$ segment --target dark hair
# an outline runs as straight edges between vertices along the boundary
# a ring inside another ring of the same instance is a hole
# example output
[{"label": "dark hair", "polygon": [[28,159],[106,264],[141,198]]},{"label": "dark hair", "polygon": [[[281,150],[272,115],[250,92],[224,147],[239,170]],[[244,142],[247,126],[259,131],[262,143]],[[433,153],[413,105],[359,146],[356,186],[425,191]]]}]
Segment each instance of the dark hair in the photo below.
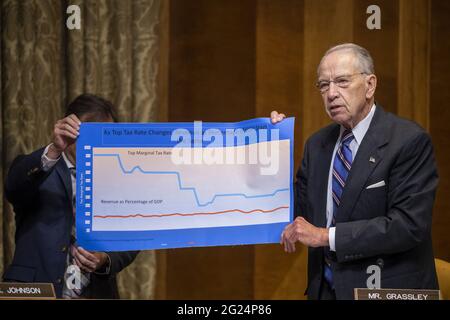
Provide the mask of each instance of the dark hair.
[{"label": "dark hair", "polygon": [[84,121],[89,122],[100,122],[104,121],[111,116],[114,122],[117,122],[117,118],[114,111],[114,107],[111,102],[106,100],[101,97],[91,94],[81,94],[76,98],[68,105],[66,110],[65,117],[71,114],[75,114],[79,119],[84,116]]}]

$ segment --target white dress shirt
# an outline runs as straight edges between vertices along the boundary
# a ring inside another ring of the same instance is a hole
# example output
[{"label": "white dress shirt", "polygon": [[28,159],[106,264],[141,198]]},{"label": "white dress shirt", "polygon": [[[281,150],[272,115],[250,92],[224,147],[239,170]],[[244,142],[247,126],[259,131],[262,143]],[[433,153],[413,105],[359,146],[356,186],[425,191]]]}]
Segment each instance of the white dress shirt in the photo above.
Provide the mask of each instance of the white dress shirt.
[{"label": "white dress shirt", "polygon": [[[48,150],[51,144],[45,148],[41,158],[42,167],[44,171],[49,171],[53,167],[54,167],[61,157],[59,157],[56,159],[52,159],[47,156]],[[65,278],[63,289],[63,297],[71,299],[76,298],[80,298],[80,296],[74,294],[72,290],[68,288],[66,278],[72,273],[68,273],[66,270],[65,275],[64,280]],[[110,274],[111,259],[107,253],[107,260],[105,271],[94,271],[94,273],[99,274]],[[90,280],[90,274],[87,272],[83,272],[84,277],[81,278],[81,284],[83,287],[87,286]],[[72,198],[76,198],[76,178],[71,173],[72,194]],[[60,155],[62,155],[64,161],[69,170],[72,168],[75,168],[75,166],[68,158],[64,152]],[[70,259],[70,254],[68,251],[66,262],[66,269],[68,268],[71,264]],[[75,225],[73,225],[72,233],[75,234]]]},{"label": "white dress shirt", "polygon": [[[41,157],[42,167],[45,172],[49,171],[59,160],[61,158],[59,157],[56,159],[52,159],[47,156],[48,150],[51,144],[49,144],[45,149]],[[73,199],[76,195],[76,178],[72,175],[71,174],[72,192]],[[64,161],[69,169],[70,170],[71,168],[75,168],[74,164],[72,164],[63,151],[62,156]]]},{"label": "white dress shirt", "polygon": [[[336,227],[330,227],[333,215],[332,185],[332,172],[335,156],[341,141],[342,135],[345,130],[346,129],[341,125],[339,137],[335,145],[330,166],[327,193],[326,218],[327,216],[327,228],[329,228],[329,245],[331,251],[336,251],[335,242],[335,237]],[[354,160],[359,147],[369,127],[376,109],[375,103],[371,109],[367,116],[355,126],[352,130],[354,137],[349,146],[352,153],[352,162]]]}]

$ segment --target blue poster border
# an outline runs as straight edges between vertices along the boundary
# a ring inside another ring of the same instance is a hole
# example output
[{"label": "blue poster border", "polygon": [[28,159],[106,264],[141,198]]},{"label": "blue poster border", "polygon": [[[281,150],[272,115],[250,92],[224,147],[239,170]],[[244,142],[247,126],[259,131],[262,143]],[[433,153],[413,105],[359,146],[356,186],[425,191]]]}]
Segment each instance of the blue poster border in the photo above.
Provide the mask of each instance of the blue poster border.
[{"label": "blue poster border", "polygon": [[[82,123],[77,141],[77,171],[76,224],[77,242],[79,246],[92,251],[114,251],[145,250],[194,247],[241,245],[255,244],[278,243],[282,232],[287,223],[277,223],[258,225],[165,230],[137,231],[92,231],[92,185],[93,181],[92,162],[88,159],[93,159],[92,150],[98,147],[166,147],[175,146],[178,142],[171,141],[166,132],[182,128],[194,133],[195,124],[191,122],[179,122],[177,123]],[[205,122],[201,123],[203,132],[209,129],[218,129],[222,131],[227,129],[252,128],[259,130],[279,129],[279,140],[290,140],[290,221],[293,221],[294,199],[293,181],[294,151],[294,128],[295,118],[291,117],[273,125],[269,118],[259,118],[232,123],[223,123]],[[106,129],[111,130],[151,130],[157,134],[151,136],[153,140],[149,142],[149,136],[133,136],[134,141],[130,142],[130,136],[115,138],[110,141],[104,134]],[[246,140],[240,142],[236,140],[236,145],[250,143]],[[210,142],[204,142],[203,147],[207,147]],[[268,141],[273,140],[269,133]],[[264,141],[258,137],[258,142]]]}]

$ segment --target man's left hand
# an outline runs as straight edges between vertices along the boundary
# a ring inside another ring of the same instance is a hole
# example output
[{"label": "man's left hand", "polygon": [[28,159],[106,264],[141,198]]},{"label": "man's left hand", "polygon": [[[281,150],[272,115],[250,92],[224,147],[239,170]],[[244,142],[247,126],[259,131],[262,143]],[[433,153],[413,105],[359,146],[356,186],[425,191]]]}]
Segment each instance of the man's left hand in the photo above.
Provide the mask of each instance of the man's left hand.
[{"label": "man's left hand", "polygon": [[90,252],[86,250],[81,247],[71,246],[71,253],[74,258],[76,265],[81,269],[88,272],[93,272],[101,268],[105,265],[108,260],[107,254],[103,252]]},{"label": "man's left hand", "polygon": [[300,242],[309,247],[314,247],[329,246],[329,240],[328,229],[324,228],[318,228],[311,224],[302,217],[297,217],[294,222],[286,226],[281,236],[280,244],[284,245],[285,252],[295,252],[295,242],[299,241]]},{"label": "man's left hand", "polygon": [[279,113],[275,110],[271,112],[270,116],[272,124],[275,124],[282,121],[282,120],[286,118],[286,115],[282,113]]}]

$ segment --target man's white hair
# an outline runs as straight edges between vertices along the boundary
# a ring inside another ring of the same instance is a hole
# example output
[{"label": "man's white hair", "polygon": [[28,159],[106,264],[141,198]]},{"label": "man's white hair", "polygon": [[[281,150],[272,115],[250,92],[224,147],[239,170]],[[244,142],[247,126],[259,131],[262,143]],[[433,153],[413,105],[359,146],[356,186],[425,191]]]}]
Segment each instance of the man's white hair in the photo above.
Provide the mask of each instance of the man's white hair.
[{"label": "man's white hair", "polygon": [[317,70],[317,74],[319,75],[319,70],[322,63],[325,57],[331,53],[337,51],[346,50],[352,52],[356,56],[361,69],[360,71],[367,74],[375,74],[373,60],[369,52],[364,48],[360,46],[353,43],[345,43],[333,47],[328,50],[327,51],[322,58]]}]

